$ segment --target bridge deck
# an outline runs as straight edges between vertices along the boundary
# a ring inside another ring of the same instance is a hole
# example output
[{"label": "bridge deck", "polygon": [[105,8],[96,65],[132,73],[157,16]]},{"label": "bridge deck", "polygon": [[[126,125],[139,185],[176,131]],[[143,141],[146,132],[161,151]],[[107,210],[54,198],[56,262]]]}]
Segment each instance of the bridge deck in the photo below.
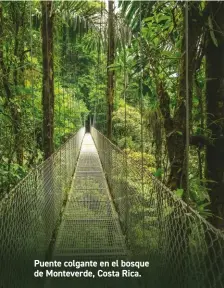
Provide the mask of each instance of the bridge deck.
[{"label": "bridge deck", "polygon": [[68,256],[74,259],[81,258],[106,258],[105,259],[124,257],[126,253],[125,240],[120,228],[118,216],[114,208],[112,200],[110,196],[106,180],[94,142],[90,134],[88,132],[84,137],[71,189],[65,209],[61,225],[57,236],[53,258]]}]

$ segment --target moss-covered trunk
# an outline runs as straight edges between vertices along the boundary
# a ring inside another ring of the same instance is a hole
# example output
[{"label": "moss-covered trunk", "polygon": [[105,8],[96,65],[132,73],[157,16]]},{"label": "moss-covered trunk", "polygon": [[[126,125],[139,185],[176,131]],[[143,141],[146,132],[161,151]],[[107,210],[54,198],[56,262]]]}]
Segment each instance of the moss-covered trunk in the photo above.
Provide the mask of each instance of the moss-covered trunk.
[{"label": "moss-covered trunk", "polygon": [[[190,197],[187,193],[186,147],[186,109],[188,108],[191,115],[193,82],[194,77],[198,43],[201,34],[202,24],[199,12],[200,3],[196,2],[189,2],[188,11],[188,28],[189,34],[188,43],[188,47],[186,47],[186,21],[185,6],[183,10],[183,18],[184,22],[183,29],[183,33],[181,45],[181,57],[179,67],[179,73],[177,97],[174,114],[172,117],[170,110],[170,98],[162,82],[157,83],[157,91],[159,98],[160,109],[164,119],[164,124],[168,154],[170,165],[170,173],[168,181],[168,185],[172,190],[183,189],[183,201],[188,202]],[[168,205],[174,209],[167,217],[167,221],[169,232],[169,237],[167,240],[167,267],[172,262],[174,258],[178,260],[175,267],[175,270],[171,267],[168,280],[173,287],[181,287],[179,286],[187,287],[188,276],[187,273],[187,258],[189,246],[189,236],[191,232],[187,218],[185,214],[188,211],[183,211],[179,206],[170,199],[167,199]],[[186,76],[188,76],[189,102],[189,107],[186,107]],[[188,48],[188,64],[186,66],[186,48]],[[175,243],[177,243],[177,247],[173,250]],[[170,253],[171,249],[174,252]],[[185,68],[188,66],[188,70]]]},{"label": "moss-covered trunk", "polygon": [[[1,39],[0,52],[0,64],[2,72],[2,78],[3,86],[5,91],[6,99],[6,106],[9,109],[11,118],[14,136],[14,149],[16,156],[17,162],[21,167],[23,164],[23,148],[24,144],[22,126],[22,118],[20,108],[15,100],[17,96],[18,89],[18,85],[22,84],[23,78],[23,69],[14,69],[13,73],[13,77],[15,89],[14,93],[10,80],[10,75],[12,72],[9,67],[5,64],[5,59],[8,55],[4,55],[3,42],[4,37],[7,35],[7,31],[4,34],[3,8],[1,4],[0,11],[0,35]],[[23,66],[24,62],[24,43],[22,38],[20,34],[20,30],[24,31],[25,5],[23,3],[23,9],[20,10],[20,3],[15,4],[10,2],[11,13],[13,22],[15,26],[14,43],[14,56],[20,60],[20,65]]]},{"label": "moss-covered trunk", "polygon": [[[170,174],[168,182],[169,187],[173,190],[180,188],[184,190],[186,189],[185,149],[186,141],[186,68],[186,52],[185,21],[185,14],[183,8],[183,17],[184,21],[183,30],[183,34],[181,46],[181,58],[179,68],[178,91],[175,111],[173,117],[171,116],[170,109],[170,99],[162,82],[158,83],[157,90],[159,97],[160,107],[164,120],[164,128],[165,128],[168,153],[170,165]],[[193,80],[196,67],[196,63],[198,42],[202,31],[202,22],[199,11],[200,3],[196,2],[189,2],[188,19],[188,28],[189,32],[188,43],[188,75],[189,83],[188,81],[189,93],[189,110],[191,115],[192,100]]]},{"label": "moss-covered trunk", "polygon": [[46,159],[53,153],[54,149],[53,137],[54,135],[54,78],[53,55],[53,20],[54,16],[53,11],[53,1],[42,1],[42,42],[43,64],[43,89],[42,94],[43,116],[43,142],[44,158]]}]

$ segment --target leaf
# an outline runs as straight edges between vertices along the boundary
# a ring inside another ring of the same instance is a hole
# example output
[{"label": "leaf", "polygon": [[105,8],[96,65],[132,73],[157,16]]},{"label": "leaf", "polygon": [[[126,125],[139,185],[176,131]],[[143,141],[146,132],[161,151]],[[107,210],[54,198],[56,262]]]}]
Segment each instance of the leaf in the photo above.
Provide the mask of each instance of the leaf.
[{"label": "leaf", "polygon": [[184,134],[180,131],[176,131],[177,134],[182,136]]},{"label": "leaf", "polygon": [[163,172],[162,168],[158,168],[154,174],[154,176],[160,178],[162,176]]},{"label": "leaf", "polygon": [[203,209],[211,204],[210,202],[205,202],[207,203],[203,203],[198,206],[199,211],[200,210],[204,210]]},{"label": "leaf", "polygon": [[4,156],[3,155],[2,160],[6,163],[8,163],[8,158]]},{"label": "leaf", "polygon": [[174,191],[175,195],[180,198],[182,198],[183,194],[183,189],[178,189]]},{"label": "leaf", "polygon": [[167,15],[160,14],[158,17],[158,23],[165,20],[170,20],[170,16],[165,16]]}]

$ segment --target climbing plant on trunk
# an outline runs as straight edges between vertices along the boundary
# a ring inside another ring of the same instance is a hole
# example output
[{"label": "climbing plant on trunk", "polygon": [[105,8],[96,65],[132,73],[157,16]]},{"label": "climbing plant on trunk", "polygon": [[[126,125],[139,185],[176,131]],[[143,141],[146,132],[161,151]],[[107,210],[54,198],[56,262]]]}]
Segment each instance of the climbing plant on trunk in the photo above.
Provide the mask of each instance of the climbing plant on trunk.
[{"label": "climbing plant on trunk", "polygon": [[53,1],[41,1],[42,9],[42,42],[43,64],[43,87],[42,94],[43,116],[43,142],[44,158],[46,159],[53,153],[54,147],[53,139],[54,129],[54,76],[53,53],[53,26],[54,22]]},{"label": "climbing plant on trunk", "polygon": [[[0,64],[2,72],[2,81],[5,92],[5,104],[10,113],[13,130],[14,138],[14,147],[16,158],[17,163],[21,166],[23,165],[24,151],[24,143],[22,127],[22,115],[20,106],[21,102],[19,98],[15,99],[19,96],[19,86],[23,86],[24,82],[24,68],[19,68],[24,66],[25,53],[27,52],[24,48],[24,42],[26,27],[26,3],[11,3],[7,6],[8,5],[1,5],[0,12],[0,22],[1,28],[0,32],[1,36],[0,59]],[[3,20],[9,20],[12,25],[11,33],[12,39],[8,38],[7,33],[9,33],[7,25]],[[14,58],[14,63],[20,67],[14,70],[9,63],[10,63],[9,59]],[[13,48],[12,50],[12,54],[10,55],[9,49],[4,49],[4,41]],[[9,17],[5,19],[3,19],[3,9],[7,10]],[[12,75],[14,87],[13,86],[11,80],[11,75]]]},{"label": "climbing plant on trunk", "polygon": [[[160,108],[164,118],[164,126],[166,133],[169,160],[171,165],[170,175],[168,183],[169,187],[174,190],[181,188],[185,191],[186,185],[185,157],[186,129],[186,56],[185,25],[183,25],[183,33],[181,47],[181,57],[179,67],[179,76],[178,91],[175,110],[172,118],[170,111],[170,99],[165,88],[163,83],[161,81],[157,86],[157,90],[159,97]],[[188,58],[189,99],[189,109],[191,112],[192,101],[193,77],[196,67],[197,52],[198,42],[201,34],[202,24],[198,2],[190,2],[189,7],[188,25],[189,33],[188,49],[189,53]],[[183,20],[185,24],[185,16],[183,11]]]}]

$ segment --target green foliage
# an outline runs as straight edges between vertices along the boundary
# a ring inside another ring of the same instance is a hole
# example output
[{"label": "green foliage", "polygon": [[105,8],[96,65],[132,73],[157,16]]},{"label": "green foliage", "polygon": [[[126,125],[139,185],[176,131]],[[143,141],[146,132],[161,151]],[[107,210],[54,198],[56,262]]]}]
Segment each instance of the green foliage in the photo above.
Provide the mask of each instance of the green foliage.
[{"label": "green foliage", "polygon": [[[29,5],[25,2],[6,2],[2,4],[3,11],[1,43],[0,49],[3,55],[2,61],[0,67],[0,87],[1,91],[0,98],[0,136],[1,140],[0,145],[0,158],[5,160],[1,162],[0,171],[0,193],[8,192],[18,181],[22,179],[30,168],[38,164],[43,160],[42,145],[42,71],[42,53],[40,37],[41,37],[40,9],[39,2],[34,2]],[[58,148],[68,137],[82,126],[86,117],[89,112],[84,101],[83,91],[79,92],[76,82],[75,76],[73,72],[75,63],[83,64],[73,55],[71,55],[75,44],[72,44],[75,36],[68,33],[65,41],[63,28],[66,23],[71,29],[71,18],[67,19],[59,16],[75,9],[79,16],[77,30],[77,34],[81,31],[86,32],[81,26],[87,23],[86,16],[90,20],[91,17],[100,11],[100,4],[95,4],[86,2],[79,5],[80,3],[67,4],[58,2],[54,6],[56,19],[55,24],[54,62],[55,66],[55,95],[54,140],[55,148]],[[76,47],[78,51],[81,46],[79,42]],[[63,49],[66,43],[68,49]],[[83,65],[89,66],[87,62]]]},{"label": "green foliage", "polygon": [[183,193],[184,192],[183,189],[178,189],[173,191],[176,196],[181,199],[182,199]]},{"label": "green foliage", "polygon": [[[164,135],[164,122],[159,105],[158,84],[162,82],[169,97],[169,114],[174,117],[178,101],[178,82],[182,71],[180,67],[183,24],[183,3],[152,1],[139,2],[135,1],[119,1],[119,8],[115,16],[116,59],[113,67],[107,67],[107,15],[104,10],[106,7],[105,3],[84,1],[59,1],[54,4],[55,21],[54,34],[55,112],[54,121],[54,143],[56,149],[73,133],[81,127],[88,116],[95,121],[98,129],[105,133],[107,118],[107,100],[105,96],[107,88],[107,68],[115,71],[116,84],[113,111],[113,141],[122,149],[128,153],[128,157],[140,166],[143,155],[145,171],[152,173],[160,179],[163,175],[165,182],[168,178],[171,160],[167,156],[166,138],[176,135]],[[10,102],[3,81],[4,69],[0,66],[0,138],[0,157],[1,161],[0,172],[1,185],[0,191],[7,191],[26,174],[29,169],[42,161],[42,61],[41,36],[41,14],[39,1],[34,1],[30,6],[25,2],[3,2],[3,33],[1,37],[3,60],[8,71],[6,79],[11,92]],[[205,104],[205,100],[200,93],[204,94],[205,86],[205,63],[203,59],[201,65],[196,74],[199,89],[193,89],[191,114],[192,118],[191,128],[194,134],[210,134],[201,111],[201,100]],[[208,193],[206,188],[207,180],[200,180],[198,170],[198,157],[194,150],[190,152],[190,182],[191,200],[200,213],[207,213]],[[210,36],[216,46],[213,18],[208,17],[208,25]],[[18,164],[18,139],[20,139],[23,152],[23,165]],[[179,189],[173,193],[182,198],[182,190]],[[184,137],[183,132],[177,129],[178,137]],[[202,165],[205,165],[205,156],[202,151]],[[23,19],[23,26],[18,20]]]},{"label": "green foliage", "polygon": [[161,179],[162,176],[164,172],[162,168],[158,168],[153,174],[154,176],[160,179]]},{"label": "green foliage", "polygon": [[145,173],[147,174],[147,172],[152,173],[156,172],[155,171],[155,160],[154,156],[147,153],[136,152],[131,150],[132,149],[126,149],[125,152],[127,153],[128,159],[129,159],[139,167],[142,167],[142,163],[143,164],[143,168]]},{"label": "green foliage", "polygon": [[[140,139],[141,135],[141,128],[140,124],[141,124],[140,114],[135,108],[128,105],[126,105],[126,109],[125,110],[124,104],[124,102],[122,106],[122,100],[121,102],[121,106],[118,110],[114,112],[113,117],[114,133],[114,137],[119,146],[123,149],[128,148],[135,149],[133,150],[138,150],[140,149],[141,141]],[[125,123],[125,114],[126,116],[126,126]],[[125,134],[126,136],[127,134],[126,139],[125,138]],[[126,141],[126,145],[125,147],[125,143]]]}]

